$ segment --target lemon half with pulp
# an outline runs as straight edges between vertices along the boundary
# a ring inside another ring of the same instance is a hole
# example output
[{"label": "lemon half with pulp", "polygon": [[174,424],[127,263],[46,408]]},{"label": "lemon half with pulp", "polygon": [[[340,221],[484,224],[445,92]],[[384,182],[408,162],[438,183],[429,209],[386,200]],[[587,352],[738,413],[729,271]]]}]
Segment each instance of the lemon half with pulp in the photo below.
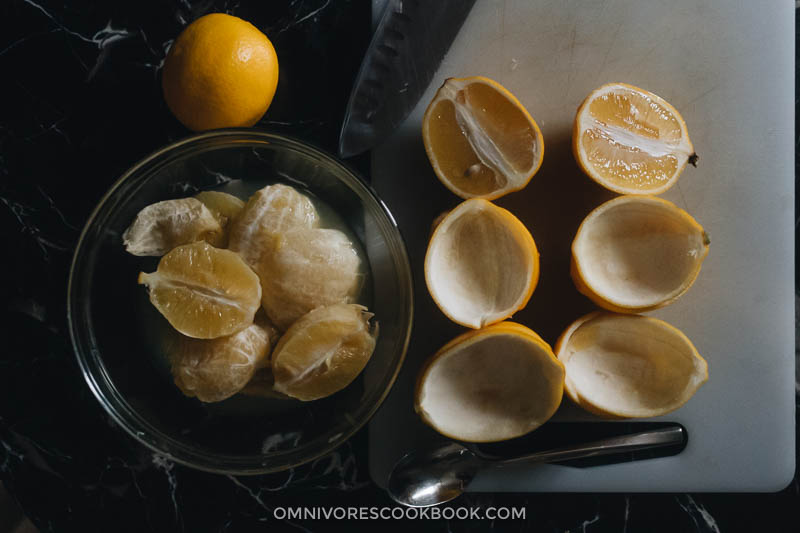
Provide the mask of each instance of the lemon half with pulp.
[{"label": "lemon half with pulp", "polygon": [[523,105],[505,88],[495,81],[481,76],[447,79],[429,105],[423,118],[422,132],[425,149],[434,171],[441,182],[455,194],[465,199],[478,197],[491,200],[525,187],[542,164],[544,152],[544,141],[539,127]]},{"label": "lemon half with pulp", "polygon": [[649,91],[624,83],[609,83],[593,91],[578,108],[573,127],[573,153],[582,170],[597,183],[610,190],[622,194],[660,194],[674,185],[688,163],[695,165],[698,159],[688,134],[686,123],[678,111],[664,99]]}]

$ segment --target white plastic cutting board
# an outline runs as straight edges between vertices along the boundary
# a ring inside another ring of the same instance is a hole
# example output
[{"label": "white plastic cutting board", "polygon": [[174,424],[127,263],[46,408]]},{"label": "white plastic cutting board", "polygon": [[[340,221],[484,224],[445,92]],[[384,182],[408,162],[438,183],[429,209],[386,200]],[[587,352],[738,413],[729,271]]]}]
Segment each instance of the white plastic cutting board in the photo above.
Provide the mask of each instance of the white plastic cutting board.
[{"label": "white plastic cutting board", "polygon": [[[683,114],[700,161],[698,169],[687,168],[678,185],[663,195],[696,217],[711,235],[710,254],[694,287],[671,307],[652,313],[683,330],[709,362],[710,380],[683,408],[662,418],[686,426],[690,444],[677,456],[583,469],[546,465],[480,475],[469,489],[475,491],[776,491],[786,486],[794,474],[794,223],[793,219],[794,1],[644,0],[478,0],[425,95],[406,122],[373,155],[372,182],[395,216],[408,244],[416,285],[415,327],[405,366],[391,394],[370,425],[370,467],[374,481],[383,486],[393,463],[409,450],[439,442],[439,436],[420,422],[412,410],[413,381],[424,359],[462,330],[439,313],[427,293],[421,269],[431,222],[438,213],[455,205],[458,199],[437,182],[421,143],[420,124],[425,107],[445,78],[481,74],[497,80],[517,96],[541,126],[545,141],[544,165],[526,189],[499,200],[529,227],[541,251],[542,276],[529,305],[513,318],[538,331],[551,344],[568,323],[593,307],[573,289],[568,277],[569,243],[583,215],[610,197],[581,174],[570,152],[571,125],[577,106],[591,90],[606,82],[623,81],[648,89],[667,99]],[[561,409],[558,419],[573,420],[583,415]]]}]

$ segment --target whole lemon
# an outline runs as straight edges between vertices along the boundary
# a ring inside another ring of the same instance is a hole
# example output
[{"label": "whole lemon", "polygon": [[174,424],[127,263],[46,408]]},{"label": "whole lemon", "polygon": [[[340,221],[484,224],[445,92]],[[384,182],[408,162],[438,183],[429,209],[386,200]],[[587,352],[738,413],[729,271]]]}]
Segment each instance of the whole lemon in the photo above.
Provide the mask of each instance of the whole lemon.
[{"label": "whole lemon", "polygon": [[276,90],[279,70],[277,56],[271,41],[252,24],[235,16],[219,13],[202,16],[186,27],[174,42],[167,55],[163,69],[162,88],[167,105],[179,121],[192,131],[199,131],[227,127],[248,127],[254,125],[263,115],[271,103]]}]

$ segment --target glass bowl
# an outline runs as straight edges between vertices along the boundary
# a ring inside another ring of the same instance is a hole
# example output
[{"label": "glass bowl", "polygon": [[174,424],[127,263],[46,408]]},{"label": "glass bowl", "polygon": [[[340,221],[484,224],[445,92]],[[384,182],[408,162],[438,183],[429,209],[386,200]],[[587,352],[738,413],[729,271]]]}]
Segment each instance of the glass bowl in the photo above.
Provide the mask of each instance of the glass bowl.
[{"label": "glass bowl", "polygon": [[[370,419],[389,392],[404,359],[410,336],[413,311],[412,279],[406,249],[392,215],[373,190],[338,160],[304,143],[286,137],[250,129],[227,129],[196,135],[167,146],[145,158],[122,175],[92,213],[82,233],[71,266],[68,293],[68,322],[73,345],[83,374],[91,390],[111,417],[142,444],[174,461],[206,471],[233,474],[256,474],[280,471],[314,460],[341,445]],[[368,305],[381,329],[375,350],[364,371],[348,387],[330,397],[310,402],[238,395],[222,402],[206,404],[183,395],[173,382],[161,345],[169,325],[149,302],[145,288],[136,284],[139,271],[154,272],[159,258],[131,256],[123,249],[122,234],[140,209],[156,201],[189,196],[201,190],[222,190],[246,195],[274,181],[288,183],[329,205],[343,218],[364,249],[371,273],[367,278]]]}]

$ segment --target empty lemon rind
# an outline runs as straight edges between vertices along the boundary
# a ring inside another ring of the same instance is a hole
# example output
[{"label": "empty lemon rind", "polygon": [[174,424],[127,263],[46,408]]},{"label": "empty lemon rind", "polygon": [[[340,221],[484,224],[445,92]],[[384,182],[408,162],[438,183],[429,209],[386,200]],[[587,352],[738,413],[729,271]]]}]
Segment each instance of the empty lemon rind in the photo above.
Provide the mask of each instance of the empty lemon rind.
[{"label": "empty lemon rind", "polygon": [[462,203],[444,217],[434,231],[425,258],[425,277],[430,294],[443,313],[456,323],[475,329],[501,321],[526,305],[538,281],[539,269],[538,252],[533,238],[523,224],[509,212],[483,199],[470,199]]},{"label": "empty lemon rind", "polygon": [[627,195],[610,200],[592,211],[581,224],[572,245],[572,258],[571,273],[578,290],[605,309],[620,312],[641,312],[660,308],[672,302],[686,292],[696,279],[709,249],[709,239],[702,227],[687,213],[670,202],[656,197]]},{"label": "empty lemon rind", "polygon": [[467,442],[496,442],[521,436],[539,427],[553,415],[560,404],[563,392],[564,369],[547,344],[528,328],[515,323],[503,322],[484,329],[463,334],[447,344],[430,358],[418,376],[415,398],[415,409],[423,421],[445,436]]},{"label": "empty lemon rind", "polygon": [[577,320],[566,329],[557,342],[555,353],[566,369],[565,392],[576,404],[597,415],[618,418],[640,418],[660,416],[675,410],[685,404],[708,379],[708,366],[689,339],[680,331],[662,320],[639,315],[626,315],[595,311]]}]

